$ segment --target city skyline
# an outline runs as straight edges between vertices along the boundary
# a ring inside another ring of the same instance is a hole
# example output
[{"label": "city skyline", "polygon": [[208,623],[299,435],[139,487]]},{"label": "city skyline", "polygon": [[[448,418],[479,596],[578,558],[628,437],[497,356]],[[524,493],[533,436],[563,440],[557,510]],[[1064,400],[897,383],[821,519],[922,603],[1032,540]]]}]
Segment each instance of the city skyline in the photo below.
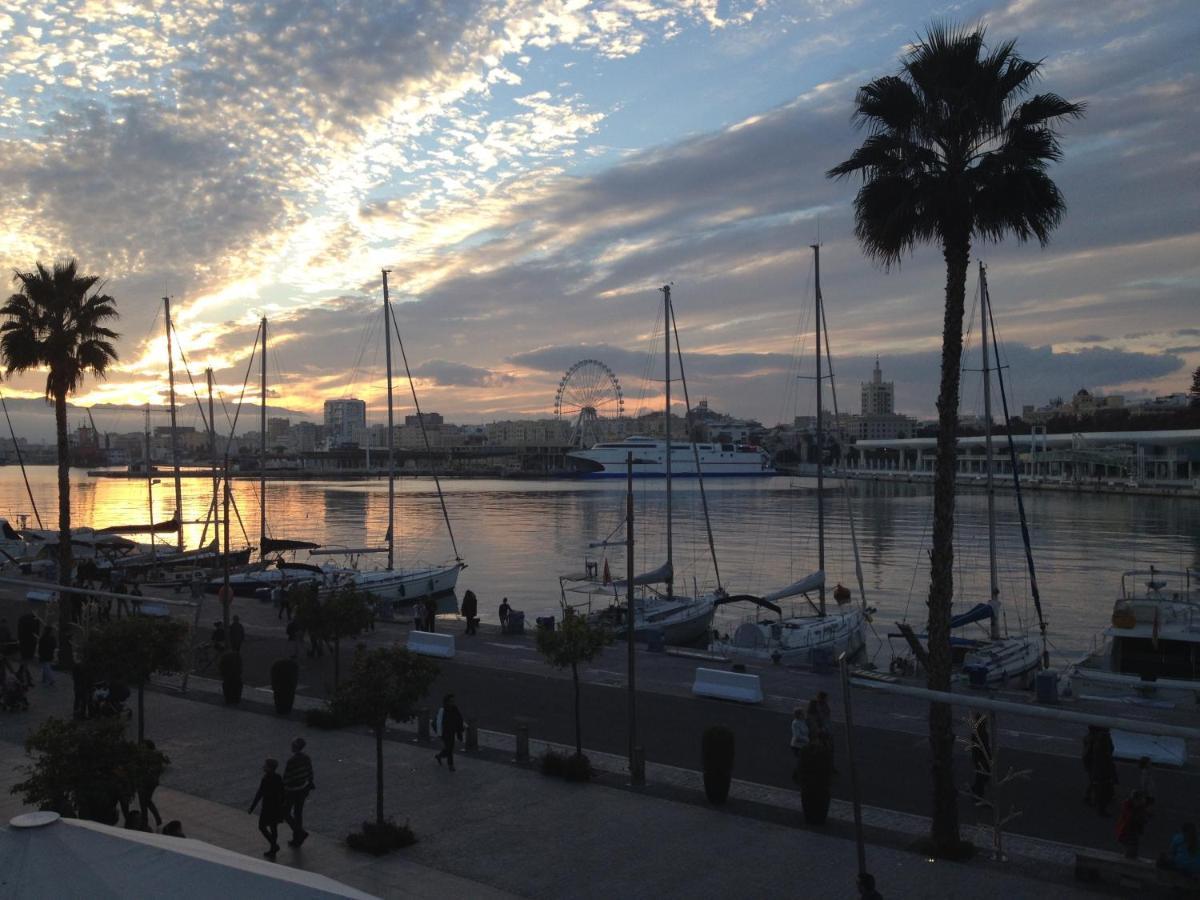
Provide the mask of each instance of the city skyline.
[{"label": "city skyline", "polygon": [[[822,173],[857,144],[850,117],[856,87],[896,67],[906,42],[928,23],[928,9],[915,3],[662,3],[572,9],[521,3],[458,11],[294,4],[283,10],[244,4],[231,13],[197,2],[151,15],[134,3],[117,15],[92,4],[0,11],[0,30],[12,51],[0,65],[4,229],[0,263],[8,271],[73,253],[119,301],[122,361],[107,382],[86,382],[77,404],[161,402],[166,392],[160,296],[172,294],[180,340],[194,375],[210,364],[227,399],[239,393],[259,315],[271,318],[271,406],[317,419],[325,400],[358,395],[375,415],[383,402],[379,269],[391,267],[396,311],[423,404],[461,422],[550,415],[557,378],[579,358],[599,357],[618,373],[635,403],[654,406],[653,388],[640,388],[661,283],[672,281],[693,396],[766,423],[791,419],[798,328],[811,298],[810,243],[821,240],[824,290],[839,381],[852,394],[881,354],[900,411],[932,415],[939,353],[943,274],[937,251],[922,249],[889,274],[865,260],[851,234],[852,183],[831,183]],[[1015,38],[1023,56],[1046,59],[1044,88],[1090,104],[1087,118],[1063,129],[1065,159],[1050,172],[1066,194],[1069,212],[1049,246],[983,246],[1016,408],[1084,388],[1136,397],[1184,391],[1200,356],[1200,330],[1189,324],[1200,280],[1195,170],[1196,24],[1185,4],[1020,2],[962,4],[955,18],[986,23],[991,40]],[[41,396],[44,378],[35,373],[3,385],[9,398]],[[967,373],[962,411],[975,402]]]}]

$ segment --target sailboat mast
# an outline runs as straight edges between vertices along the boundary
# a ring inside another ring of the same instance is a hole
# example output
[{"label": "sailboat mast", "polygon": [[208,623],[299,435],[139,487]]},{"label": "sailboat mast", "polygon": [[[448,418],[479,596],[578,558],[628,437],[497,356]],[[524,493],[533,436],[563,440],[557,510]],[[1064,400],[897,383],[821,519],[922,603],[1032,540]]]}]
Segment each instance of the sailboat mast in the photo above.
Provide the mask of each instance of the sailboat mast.
[{"label": "sailboat mast", "polygon": [[993,475],[993,455],[991,389],[988,337],[988,298],[985,267],[981,260],[979,266],[980,288],[981,336],[985,442],[985,466],[989,564],[989,604],[993,610],[990,625],[990,636],[993,641],[1000,638],[999,614],[1000,610],[996,542],[995,493]]},{"label": "sailboat mast", "polygon": [[[823,573],[825,569],[824,538],[824,510],[823,501],[824,493],[823,482],[824,478],[823,455],[823,421],[822,396],[823,392],[822,355],[822,299],[820,281],[819,245],[814,243],[811,247],[814,253],[815,298],[816,340],[816,427],[817,483],[818,560],[818,568]],[[823,617],[826,613],[825,588],[823,579],[819,588],[819,614]]]},{"label": "sailboat mast", "polygon": [[[147,481],[149,522],[152,526],[154,522],[153,487],[153,469],[151,459],[151,437],[150,414],[150,405],[147,401],[144,417],[145,472]],[[150,541],[152,559],[156,559],[157,547],[155,540],[155,533],[151,530]]]},{"label": "sailboat mast", "polygon": [[173,365],[172,334],[172,326],[169,297],[163,297],[166,326],[166,337],[168,361],[171,445],[175,495],[175,514],[178,522],[176,547],[179,552],[183,550],[182,495],[176,414],[176,404]]},{"label": "sailboat mast", "polygon": [[387,386],[387,455],[388,477],[388,519],[387,538],[388,546],[387,569],[392,570],[394,566],[394,550],[395,546],[394,527],[395,523],[394,502],[395,489],[394,478],[394,420],[390,304],[388,288],[388,270],[384,269],[382,273],[383,284],[385,339],[385,351]]},{"label": "sailboat mast", "polygon": [[671,302],[670,298],[671,287],[667,285],[661,288],[664,298],[665,373],[665,392],[664,425],[666,451],[665,456],[666,498],[666,544],[668,575],[666,583],[668,602],[673,596],[673,544],[672,535],[673,527],[672,504],[672,441],[671,416]]},{"label": "sailboat mast", "polygon": [[262,342],[262,349],[260,361],[260,453],[259,466],[260,528],[260,558],[265,560],[265,546],[267,539],[267,507],[266,484],[267,436],[267,349],[268,329],[267,318],[263,316],[260,323]]}]

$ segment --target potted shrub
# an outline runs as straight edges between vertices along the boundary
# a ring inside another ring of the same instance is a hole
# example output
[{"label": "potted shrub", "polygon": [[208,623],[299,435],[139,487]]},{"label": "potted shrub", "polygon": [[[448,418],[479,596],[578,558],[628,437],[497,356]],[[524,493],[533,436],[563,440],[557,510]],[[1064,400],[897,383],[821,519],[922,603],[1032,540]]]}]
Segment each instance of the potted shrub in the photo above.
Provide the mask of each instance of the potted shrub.
[{"label": "potted shrub", "polygon": [[222,687],[225,703],[230,704],[236,704],[240,702],[243,690],[242,671],[242,659],[238,653],[228,652],[221,656],[219,663],[219,669],[222,680]]},{"label": "potted shrub", "polygon": [[283,715],[290,713],[293,708],[299,673],[298,663],[293,659],[282,659],[274,662],[270,670],[271,682],[276,712]]},{"label": "potted shrub", "polygon": [[800,789],[803,813],[806,824],[821,825],[826,822],[831,797],[832,755],[828,749],[810,742],[800,750],[799,773]]},{"label": "potted shrub", "polygon": [[702,759],[703,777],[706,796],[714,804],[721,804],[725,802],[729,793],[735,754],[735,735],[727,726],[711,726],[702,735]]}]

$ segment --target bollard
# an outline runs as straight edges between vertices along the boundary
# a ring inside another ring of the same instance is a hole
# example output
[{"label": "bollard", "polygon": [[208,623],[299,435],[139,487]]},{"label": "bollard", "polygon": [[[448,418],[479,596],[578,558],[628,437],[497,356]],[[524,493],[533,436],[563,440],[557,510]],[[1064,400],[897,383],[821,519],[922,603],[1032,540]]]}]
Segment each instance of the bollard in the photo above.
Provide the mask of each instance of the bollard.
[{"label": "bollard", "polygon": [[529,744],[529,728],[527,723],[519,720],[516,725],[516,757],[514,761],[520,763],[526,763],[530,761]]},{"label": "bollard", "polygon": [[427,744],[430,740],[430,712],[428,708],[421,707],[417,711],[418,734],[416,741]]},{"label": "bollard", "polygon": [[478,729],[476,719],[467,719],[466,724],[465,751],[477,751],[479,747],[478,740]]},{"label": "bollard", "polygon": [[638,746],[633,748],[633,753],[630,777],[630,784],[634,786],[644,786],[646,782],[645,777],[645,752],[643,747]]}]

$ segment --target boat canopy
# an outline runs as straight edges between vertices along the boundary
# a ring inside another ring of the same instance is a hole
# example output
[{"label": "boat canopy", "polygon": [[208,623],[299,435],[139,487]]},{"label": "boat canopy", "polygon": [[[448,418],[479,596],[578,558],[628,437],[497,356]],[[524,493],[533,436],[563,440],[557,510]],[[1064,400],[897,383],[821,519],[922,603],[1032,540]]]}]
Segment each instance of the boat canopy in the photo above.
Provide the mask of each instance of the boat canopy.
[{"label": "boat canopy", "polygon": [[261,549],[262,553],[304,550],[313,550],[317,549],[321,546],[314,542],[299,540],[275,539],[264,537],[261,542],[262,546]]},{"label": "boat canopy", "polygon": [[778,590],[763,595],[762,599],[767,602],[774,602],[824,587],[825,579],[825,574],[822,569],[812,573],[804,578]]},{"label": "boat canopy", "polygon": [[[673,579],[673,568],[672,564],[668,562],[653,570],[637,576],[633,579],[634,586],[665,583]],[[621,588],[627,586],[627,580],[613,581],[614,588]]]},{"label": "boat canopy", "polygon": [[950,628],[958,628],[976,622],[992,618],[994,614],[993,608],[989,605],[985,603],[978,603],[972,609],[951,618]]},{"label": "boat canopy", "polygon": [[157,523],[126,525],[118,525],[110,526],[96,530],[96,534],[107,534],[111,535],[149,533],[168,533],[177,531],[181,523],[177,513],[171,519]]}]

